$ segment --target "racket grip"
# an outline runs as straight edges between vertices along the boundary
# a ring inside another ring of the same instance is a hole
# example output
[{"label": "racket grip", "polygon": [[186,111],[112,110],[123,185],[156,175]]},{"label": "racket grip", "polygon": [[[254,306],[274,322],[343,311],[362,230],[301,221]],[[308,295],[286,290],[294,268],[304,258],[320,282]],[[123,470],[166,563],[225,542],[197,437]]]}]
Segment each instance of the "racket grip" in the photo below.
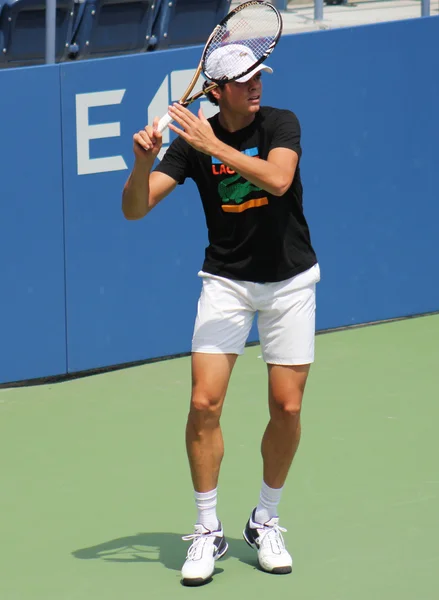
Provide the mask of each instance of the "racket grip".
[{"label": "racket grip", "polygon": [[160,133],[164,131],[167,127],[173,120],[173,119],[168,113],[160,119],[158,125],[158,130]]}]

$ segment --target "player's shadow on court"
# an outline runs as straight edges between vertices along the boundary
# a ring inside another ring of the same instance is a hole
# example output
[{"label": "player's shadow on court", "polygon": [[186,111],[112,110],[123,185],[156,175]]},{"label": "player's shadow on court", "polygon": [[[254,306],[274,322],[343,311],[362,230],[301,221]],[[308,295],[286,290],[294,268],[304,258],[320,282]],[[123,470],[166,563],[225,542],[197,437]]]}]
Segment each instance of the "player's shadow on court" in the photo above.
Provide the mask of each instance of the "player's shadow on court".
[{"label": "player's shadow on court", "polygon": [[[158,532],[154,533],[140,533],[136,535],[118,538],[93,546],[76,550],[71,554],[77,559],[98,559],[109,562],[124,563],[153,563],[160,562],[168,569],[180,571],[186,555],[188,543],[182,541],[180,534],[165,532]],[[243,539],[227,538],[229,549],[225,556],[217,565],[228,558],[234,557],[244,563],[256,568],[257,566],[256,553],[249,548]],[[223,570],[218,568],[217,573]]]}]

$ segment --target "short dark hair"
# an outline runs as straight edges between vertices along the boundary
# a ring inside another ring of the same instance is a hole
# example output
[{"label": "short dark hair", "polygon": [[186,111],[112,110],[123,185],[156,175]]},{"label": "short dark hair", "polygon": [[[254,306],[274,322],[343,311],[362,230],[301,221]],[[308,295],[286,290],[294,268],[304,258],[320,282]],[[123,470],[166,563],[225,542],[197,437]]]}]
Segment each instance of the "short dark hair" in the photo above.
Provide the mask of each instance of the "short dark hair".
[{"label": "short dark hair", "polygon": [[[206,93],[206,96],[210,102],[216,106],[219,106],[218,101],[212,93],[211,91]],[[213,83],[209,80],[205,80],[203,84],[203,90],[204,90]],[[217,84],[220,89],[224,88],[225,84]]]}]

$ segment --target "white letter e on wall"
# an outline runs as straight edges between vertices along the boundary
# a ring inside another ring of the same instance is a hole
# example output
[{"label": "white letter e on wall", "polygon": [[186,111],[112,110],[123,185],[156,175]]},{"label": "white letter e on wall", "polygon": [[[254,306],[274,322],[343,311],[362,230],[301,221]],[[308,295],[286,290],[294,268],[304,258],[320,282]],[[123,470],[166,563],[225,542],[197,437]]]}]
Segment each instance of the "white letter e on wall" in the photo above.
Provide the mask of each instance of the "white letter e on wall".
[{"label": "white letter e on wall", "polygon": [[77,146],[77,165],[78,175],[91,174],[114,171],[123,170],[128,168],[122,156],[121,155],[90,159],[90,140],[114,137],[120,137],[120,122],[106,123],[91,125],[89,123],[89,108],[93,107],[120,104],[126,90],[112,90],[108,91],[80,94],[76,94],[76,124]]}]

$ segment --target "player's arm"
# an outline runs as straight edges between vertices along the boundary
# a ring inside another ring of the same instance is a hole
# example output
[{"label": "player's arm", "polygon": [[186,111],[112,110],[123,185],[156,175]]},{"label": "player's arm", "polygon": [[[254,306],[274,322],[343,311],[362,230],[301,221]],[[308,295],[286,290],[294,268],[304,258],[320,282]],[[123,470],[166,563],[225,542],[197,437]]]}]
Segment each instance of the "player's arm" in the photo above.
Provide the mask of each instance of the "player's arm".
[{"label": "player's arm", "polygon": [[238,173],[247,180],[256,185],[262,189],[275,196],[282,196],[289,188],[293,181],[299,158],[296,152],[287,148],[274,148],[270,151],[266,160],[248,156],[229,146],[219,141],[216,148],[213,151],[213,155],[223,163]]},{"label": "player's arm", "polygon": [[162,136],[157,130],[158,117],[154,122],[152,127],[148,126],[133,136],[135,160],[134,166],[124,186],[122,197],[122,211],[127,220],[136,220],[142,218],[176,187],[177,182],[167,174],[159,172],[151,172],[155,159],[162,145]]},{"label": "player's arm", "polygon": [[293,181],[299,158],[298,154],[294,150],[284,147],[276,147],[271,149],[266,160],[248,156],[220,141],[215,135],[208,121],[200,110],[197,117],[187,109],[175,103],[169,110],[174,119],[184,130],[171,125],[169,127],[196,149],[209,155],[213,156],[255,185],[275,196],[282,196],[289,188]]},{"label": "player's arm", "polygon": [[177,183],[172,177],[160,172],[151,172],[153,162],[149,163],[136,160],[132,171],[124,187],[122,197],[122,210],[126,219],[131,220],[137,220],[143,218],[151,210],[176,187]]}]

